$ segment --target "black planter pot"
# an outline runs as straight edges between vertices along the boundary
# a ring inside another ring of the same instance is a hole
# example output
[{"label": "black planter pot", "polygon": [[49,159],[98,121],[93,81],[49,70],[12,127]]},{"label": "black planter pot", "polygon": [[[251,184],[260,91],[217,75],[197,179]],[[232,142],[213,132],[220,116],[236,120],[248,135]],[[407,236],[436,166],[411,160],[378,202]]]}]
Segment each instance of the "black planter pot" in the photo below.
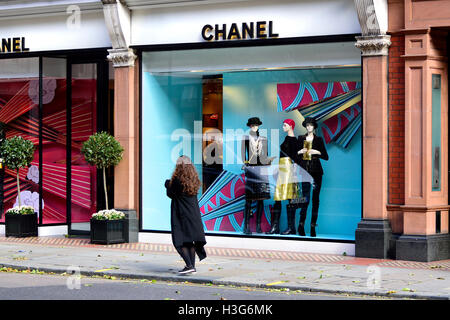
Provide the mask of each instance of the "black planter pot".
[{"label": "black planter pot", "polygon": [[5,236],[8,237],[12,236],[13,237],[23,237],[38,236],[37,213],[26,215],[15,214],[11,214],[5,213]]},{"label": "black planter pot", "polygon": [[91,243],[108,244],[125,243],[125,219],[119,220],[99,220],[91,219],[90,221],[91,233],[90,231],[91,239]]}]

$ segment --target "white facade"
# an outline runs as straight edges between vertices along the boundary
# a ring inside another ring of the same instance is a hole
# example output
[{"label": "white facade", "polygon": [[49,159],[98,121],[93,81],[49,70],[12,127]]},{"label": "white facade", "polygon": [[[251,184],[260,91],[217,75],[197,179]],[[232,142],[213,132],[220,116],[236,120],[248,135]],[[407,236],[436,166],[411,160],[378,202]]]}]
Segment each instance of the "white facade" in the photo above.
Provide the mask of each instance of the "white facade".
[{"label": "white facade", "polygon": [[360,28],[353,0],[324,0],[306,1],[284,0],[276,1],[266,0],[248,1],[204,4],[202,0],[198,5],[191,5],[184,7],[166,7],[150,8],[133,10],[131,22],[132,30],[132,45],[164,44],[205,42],[201,35],[202,28],[206,24],[216,25],[215,24],[231,26],[232,22],[238,24],[262,21],[273,21],[274,31],[282,38],[333,35],[360,33]]}]

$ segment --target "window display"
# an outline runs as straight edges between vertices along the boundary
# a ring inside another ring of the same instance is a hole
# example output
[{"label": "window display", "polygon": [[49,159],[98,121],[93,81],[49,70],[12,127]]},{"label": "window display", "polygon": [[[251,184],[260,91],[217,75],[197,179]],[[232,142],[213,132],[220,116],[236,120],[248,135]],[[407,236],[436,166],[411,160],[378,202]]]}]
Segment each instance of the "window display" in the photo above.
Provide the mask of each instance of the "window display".
[{"label": "window display", "polygon": [[[19,136],[31,141],[35,147],[34,158],[29,168],[20,169],[19,176],[22,203],[32,206],[39,215],[43,225],[67,223],[67,194],[68,190],[67,167],[67,135],[71,137],[71,186],[71,216],[73,222],[88,223],[92,213],[96,212],[97,200],[97,174],[95,168],[87,164],[80,152],[82,144],[97,128],[97,89],[96,70],[83,64],[74,64],[71,83],[72,105],[69,111],[67,105],[66,60],[61,58],[50,58],[42,57],[42,82],[41,95],[42,109],[40,109],[39,58],[4,59],[0,61],[0,138],[9,138]],[[4,212],[17,204],[16,173],[4,166],[0,171],[0,193]],[[70,126],[67,120],[70,111]],[[4,223],[4,217],[0,221]]]},{"label": "window display", "polygon": [[[216,70],[214,65],[205,65],[202,70],[175,70],[169,65],[180,65],[184,58],[189,62],[200,50],[167,52],[166,60],[155,67],[156,59],[161,57],[160,52],[143,53],[142,94],[142,230],[170,231],[170,203],[164,197],[164,181],[169,178],[178,157],[182,155],[190,157],[203,183],[198,198],[204,229],[209,234],[248,235],[263,237],[276,237],[354,240],[354,232],[361,217],[361,71],[359,65],[340,67],[335,66],[325,67],[332,61],[324,61],[324,66],[304,68],[257,68],[247,71],[244,65]],[[215,53],[223,48],[210,53],[208,62],[214,61]],[[256,52],[254,48],[246,48],[250,54]],[[213,115],[215,121],[204,121]],[[234,49],[226,49],[232,57]],[[213,164],[216,174],[210,174]],[[281,56],[283,47],[278,47]]]},{"label": "window display", "polygon": [[270,162],[267,158],[267,138],[260,135],[259,128],[262,124],[259,118],[253,117],[248,120],[247,125],[250,129],[249,134],[243,136],[242,145],[242,152],[241,152],[244,165],[243,168],[245,172],[245,199],[246,197],[244,213],[244,234],[251,234],[249,227],[249,222],[251,214],[251,205],[253,201],[257,201],[256,222],[256,232],[261,234],[261,219],[263,207],[263,200],[270,199],[270,188],[267,177],[260,172],[266,168],[261,168],[262,166],[270,164]]},{"label": "window display", "polygon": [[[7,139],[20,135],[25,139],[29,140],[34,144],[35,148],[33,160],[30,168],[20,168],[19,173],[20,195],[22,204],[32,206],[38,214],[39,212],[39,148],[39,128],[38,124],[39,114],[39,62],[38,58],[29,58],[25,59],[20,59],[0,60],[1,71],[0,82],[0,120],[2,131],[2,138]],[[18,195],[16,177],[16,172],[2,165],[1,184],[2,202],[3,215],[0,221],[4,222],[4,213],[9,209],[18,204]],[[44,208],[44,199],[41,204]]]}]

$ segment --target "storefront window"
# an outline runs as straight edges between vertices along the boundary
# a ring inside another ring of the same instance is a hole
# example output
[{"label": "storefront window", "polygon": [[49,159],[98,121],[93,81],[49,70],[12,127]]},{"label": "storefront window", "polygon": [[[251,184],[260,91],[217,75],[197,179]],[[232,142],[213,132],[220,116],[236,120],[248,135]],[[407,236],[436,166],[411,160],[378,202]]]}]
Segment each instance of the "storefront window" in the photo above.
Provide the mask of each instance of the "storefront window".
[{"label": "storefront window", "polygon": [[[20,169],[20,184],[22,204],[31,205],[39,215],[39,221],[41,225],[64,224],[68,223],[68,209],[70,209],[70,221],[72,229],[89,230],[89,221],[92,214],[97,211],[97,169],[87,164],[81,152],[82,143],[97,130],[97,68],[95,63],[71,64],[70,111],[68,107],[67,59],[42,57],[40,58],[0,59],[0,128],[4,138],[10,138],[14,136],[21,136],[25,139],[32,141],[35,146],[34,158],[29,168]],[[0,171],[0,195],[2,199],[2,213],[17,204],[16,173],[4,166]],[[41,60],[42,87],[40,89],[39,60]],[[70,192],[70,204],[68,205],[68,192]],[[4,222],[3,214],[0,222]]]},{"label": "storefront window", "polygon": [[92,63],[72,64],[72,94],[70,115],[71,121],[71,186],[70,190],[71,194],[71,225],[72,229],[89,230],[89,222],[92,214],[97,211],[97,169],[87,163],[81,151],[82,144],[97,130],[97,69],[96,64]]},{"label": "storefront window", "polygon": [[[0,122],[2,138],[10,138],[14,136],[21,136],[25,139],[32,141],[35,147],[33,160],[29,168],[22,168],[19,172],[21,196],[21,200],[22,204],[34,207],[36,212],[40,211],[39,198],[39,150],[40,146],[39,141],[39,58],[27,58],[25,59],[14,59],[0,60]],[[4,167],[0,171],[0,194],[2,198],[2,213],[14,206],[18,205],[18,200],[16,174],[14,171]],[[4,214],[2,214],[1,222],[4,222]]]},{"label": "storefront window", "polygon": [[[310,46],[292,45],[275,47],[149,52],[143,52],[142,89],[142,225],[144,230],[170,231],[170,200],[165,194],[164,181],[170,178],[179,155],[191,157],[203,184],[198,196],[205,231],[210,234],[218,234],[268,236],[354,240],[354,233],[361,216],[361,74],[359,53],[346,44]],[[311,161],[302,156],[305,148],[310,150]],[[308,123],[312,125],[311,134],[307,136]],[[303,221],[304,235],[298,228]]]},{"label": "storefront window", "polygon": [[43,58],[43,94],[42,135],[43,145],[42,178],[43,200],[45,204],[43,208],[43,224],[66,223],[67,215],[66,196],[67,156],[66,147],[67,143],[66,96],[67,92],[66,71],[66,60],[57,58]]}]

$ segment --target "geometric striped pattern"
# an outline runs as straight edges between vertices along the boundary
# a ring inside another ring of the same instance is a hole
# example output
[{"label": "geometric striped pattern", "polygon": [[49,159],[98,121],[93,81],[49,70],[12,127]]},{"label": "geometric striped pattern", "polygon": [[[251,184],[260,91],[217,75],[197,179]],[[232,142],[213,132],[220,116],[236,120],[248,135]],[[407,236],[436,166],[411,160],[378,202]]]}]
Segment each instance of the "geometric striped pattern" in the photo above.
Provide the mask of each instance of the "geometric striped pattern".
[{"label": "geometric striped pattern", "polygon": [[[390,267],[428,270],[433,269],[445,271],[450,271],[450,260],[446,260],[433,262],[420,262],[382,259],[367,259],[348,256],[328,254],[306,253],[282,251],[246,249],[206,247],[207,254],[212,256],[229,257],[238,257],[254,259],[267,259],[289,261],[297,261],[352,265],[376,265],[380,267]],[[45,237],[28,237],[24,238],[4,237],[0,237],[0,242],[19,243],[24,243],[45,246],[65,246],[86,247],[116,250],[127,250],[143,252],[167,253],[174,254],[178,253],[172,245],[168,244],[140,243],[126,243],[106,245],[95,244],[90,244],[90,239]]]},{"label": "geometric striped pattern", "polygon": [[450,271],[450,260],[446,260],[433,262],[421,262],[409,261],[394,260],[390,261],[385,261],[376,265],[379,265],[377,266],[388,267],[404,268],[419,269],[432,269],[446,271]]},{"label": "geometric striped pattern", "polygon": [[220,174],[199,199],[199,204],[202,220],[205,230],[212,231],[228,231],[241,232],[243,227],[240,222],[236,220],[236,214],[243,212],[245,204],[244,174],[237,175],[227,171],[222,171]]},{"label": "geometric striped pattern", "polygon": [[334,142],[341,147],[346,148],[361,126],[360,106],[361,96],[361,82],[304,82],[302,83],[295,83],[277,84],[277,110],[286,112],[297,110],[304,118],[311,117],[315,119],[322,131],[326,143]]}]

